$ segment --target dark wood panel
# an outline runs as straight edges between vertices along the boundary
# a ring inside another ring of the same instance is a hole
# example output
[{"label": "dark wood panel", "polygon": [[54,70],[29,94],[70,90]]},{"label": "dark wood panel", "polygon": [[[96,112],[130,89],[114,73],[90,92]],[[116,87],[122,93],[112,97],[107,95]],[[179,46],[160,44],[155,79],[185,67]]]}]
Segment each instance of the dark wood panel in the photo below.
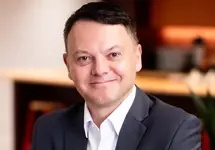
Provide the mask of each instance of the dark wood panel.
[{"label": "dark wood panel", "polygon": [[23,150],[22,147],[25,130],[26,118],[27,116],[29,103],[33,100],[45,101],[56,102],[60,102],[64,104],[65,106],[69,106],[76,103],[83,101],[83,100],[75,88],[47,85],[37,84],[33,84],[17,82],[16,84],[15,82],[15,136],[16,150]]}]

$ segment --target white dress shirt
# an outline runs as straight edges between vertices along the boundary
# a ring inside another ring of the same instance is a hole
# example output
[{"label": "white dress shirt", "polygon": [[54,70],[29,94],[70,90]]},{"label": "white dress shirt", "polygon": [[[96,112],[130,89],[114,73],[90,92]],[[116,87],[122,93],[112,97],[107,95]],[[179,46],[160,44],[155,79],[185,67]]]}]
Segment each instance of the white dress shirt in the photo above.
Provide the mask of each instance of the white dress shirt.
[{"label": "white dress shirt", "polygon": [[95,123],[94,123],[90,113],[87,107],[86,103],[85,102],[84,111],[84,127],[86,138],[88,138],[87,150],[115,150],[116,145],[121,128],[125,118],[134,100],[136,93],[136,88],[134,84],[132,91],[122,103],[109,115],[107,119],[105,119],[101,124],[99,129]]}]

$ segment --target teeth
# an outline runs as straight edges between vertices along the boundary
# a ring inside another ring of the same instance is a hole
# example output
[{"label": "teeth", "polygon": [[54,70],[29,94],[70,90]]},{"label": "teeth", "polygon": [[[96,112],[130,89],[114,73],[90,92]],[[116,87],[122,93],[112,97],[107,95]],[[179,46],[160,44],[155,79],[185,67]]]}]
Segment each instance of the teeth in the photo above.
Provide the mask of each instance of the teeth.
[{"label": "teeth", "polygon": [[107,80],[107,76],[104,76],[104,80]]}]

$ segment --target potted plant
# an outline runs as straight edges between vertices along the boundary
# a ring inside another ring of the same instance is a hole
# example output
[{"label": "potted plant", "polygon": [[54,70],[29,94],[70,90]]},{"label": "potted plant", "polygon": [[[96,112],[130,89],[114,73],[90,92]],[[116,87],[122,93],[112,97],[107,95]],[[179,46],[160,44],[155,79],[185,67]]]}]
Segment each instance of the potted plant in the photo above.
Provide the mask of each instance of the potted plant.
[{"label": "potted plant", "polygon": [[[210,148],[211,150],[215,150],[215,97],[211,94],[214,93],[215,93],[215,72],[214,70],[210,70],[207,74],[203,75],[198,74],[199,80],[197,80],[205,83],[200,85],[194,84],[188,84],[189,90],[190,88],[191,97],[195,106],[196,106],[198,116],[199,116],[203,124],[203,127],[205,131],[206,131],[210,141]],[[200,86],[203,85],[204,85],[206,90],[206,95],[202,96],[200,96],[196,93],[194,92],[196,87]],[[195,73],[197,73],[196,71]],[[194,75],[194,72],[193,73]]]}]

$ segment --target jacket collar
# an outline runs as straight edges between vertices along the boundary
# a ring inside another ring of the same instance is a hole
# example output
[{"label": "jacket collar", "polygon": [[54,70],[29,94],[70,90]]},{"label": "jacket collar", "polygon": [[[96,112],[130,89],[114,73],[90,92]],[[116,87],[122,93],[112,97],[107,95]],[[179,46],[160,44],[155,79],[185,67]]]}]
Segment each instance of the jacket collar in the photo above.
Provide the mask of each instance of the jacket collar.
[{"label": "jacket collar", "polygon": [[[149,114],[149,110],[153,103],[147,95],[140,89],[136,86],[136,95],[133,103],[126,117],[119,134],[118,141],[116,146],[116,150],[133,150],[137,149],[139,143],[143,137],[147,129],[146,125],[144,124],[145,120]],[[72,108],[70,108],[67,113],[67,121],[65,129],[64,139],[65,143],[65,150],[86,150],[87,148],[87,139],[85,135],[84,126],[84,119],[83,114],[84,116],[84,103],[82,103]]]},{"label": "jacket collar", "polygon": [[142,90],[137,87],[135,100],[128,113],[123,124],[118,140],[116,148],[116,150],[133,150],[137,149],[139,143],[144,136],[145,133],[147,129],[147,126],[145,125],[145,121],[149,114],[149,110],[153,103],[152,102],[149,98]]}]

